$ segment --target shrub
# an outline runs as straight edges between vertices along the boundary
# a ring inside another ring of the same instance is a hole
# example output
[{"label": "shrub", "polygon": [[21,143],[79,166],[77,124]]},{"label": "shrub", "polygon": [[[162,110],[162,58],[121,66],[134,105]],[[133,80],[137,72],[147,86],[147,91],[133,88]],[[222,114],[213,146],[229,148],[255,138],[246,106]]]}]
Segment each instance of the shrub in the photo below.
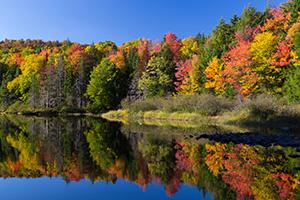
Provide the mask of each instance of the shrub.
[{"label": "shrub", "polygon": [[126,100],[122,101],[121,104],[122,108],[126,108],[127,109],[131,111],[129,112],[137,112],[142,111],[142,112],[154,110],[156,110],[159,108],[155,105],[155,101],[151,99],[146,99],[146,100],[134,102],[135,103],[130,103]]},{"label": "shrub", "polygon": [[123,108],[129,109],[130,111],[135,112],[144,111],[142,112],[148,111],[159,110],[169,112],[187,112],[200,113],[200,114],[213,116],[218,114],[226,110],[232,109],[236,106],[234,102],[225,98],[220,97],[216,97],[212,95],[208,94],[203,94],[201,95],[189,95],[161,97],[157,97],[144,100],[145,101],[136,102],[129,104],[125,102],[122,104]]},{"label": "shrub", "polygon": [[296,117],[297,113],[297,111],[291,106],[286,103],[288,102],[278,100],[274,97],[269,95],[263,94],[261,94],[250,100],[246,103],[246,108],[248,108],[251,116],[261,120],[267,120],[273,117]]},{"label": "shrub", "polygon": [[261,94],[246,103],[246,106],[249,110],[251,115],[260,119],[268,119],[268,118],[276,113],[278,109],[277,105],[274,98],[270,96],[262,94]]}]

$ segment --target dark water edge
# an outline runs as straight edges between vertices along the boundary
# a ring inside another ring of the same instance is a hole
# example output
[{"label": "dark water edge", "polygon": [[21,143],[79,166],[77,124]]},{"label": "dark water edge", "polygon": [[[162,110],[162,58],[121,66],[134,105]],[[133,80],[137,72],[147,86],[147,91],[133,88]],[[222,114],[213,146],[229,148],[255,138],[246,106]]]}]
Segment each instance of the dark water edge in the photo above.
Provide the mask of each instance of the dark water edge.
[{"label": "dark water edge", "polygon": [[2,115],[0,121],[0,185],[4,192],[0,192],[0,196],[6,199],[19,199],[21,194],[32,196],[32,199],[49,199],[84,199],[100,199],[118,199],[125,195],[133,199],[196,199],[297,199],[299,194],[300,160],[298,129],[279,130],[273,131],[272,127],[259,129],[259,126],[254,131],[240,130],[212,125],[203,125],[196,128],[191,127],[158,126],[148,125],[111,123],[100,118],[72,116],[66,117],[43,117],[15,115]]}]

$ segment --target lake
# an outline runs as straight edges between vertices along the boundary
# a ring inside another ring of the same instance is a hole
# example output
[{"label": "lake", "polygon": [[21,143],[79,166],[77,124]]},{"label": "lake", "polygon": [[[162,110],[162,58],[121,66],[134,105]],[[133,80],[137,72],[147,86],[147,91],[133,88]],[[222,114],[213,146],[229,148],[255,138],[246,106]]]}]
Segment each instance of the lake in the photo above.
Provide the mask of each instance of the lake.
[{"label": "lake", "polygon": [[14,116],[0,116],[0,198],[5,200],[24,199],[36,200],[41,199],[47,200],[83,199],[87,200],[102,199],[213,199],[296,199],[300,198],[299,186],[300,182],[300,145],[299,128],[289,129],[285,127],[279,130],[272,129],[272,127],[256,127],[252,129],[239,127],[198,126],[166,124],[162,126],[135,124],[122,124],[97,118],[81,117],[36,117]]}]

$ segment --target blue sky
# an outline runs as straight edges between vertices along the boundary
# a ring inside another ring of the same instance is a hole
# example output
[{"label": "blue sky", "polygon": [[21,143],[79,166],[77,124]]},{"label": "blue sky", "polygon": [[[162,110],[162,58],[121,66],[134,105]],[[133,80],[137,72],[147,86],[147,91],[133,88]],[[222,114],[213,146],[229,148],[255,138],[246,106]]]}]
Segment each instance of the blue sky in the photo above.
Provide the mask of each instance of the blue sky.
[{"label": "blue sky", "polygon": [[[0,0],[0,40],[7,38],[10,39],[23,39],[63,40],[68,39],[72,41],[83,43],[95,43],[100,41],[111,40],[119,44],[133,39],[142,38],[147,38],[155,40],[161,39],[166,32],[173,32],[180,38],[195,35],[199,32],[210,33],[212,28],[216,26],[220,18],[228,20],[235,14],[239,15],[246,6],[250,4],[260,10],[264,9],[268,0],[4,0]],[[286,1],[282,0],[269,0],[271,6],[277,6]]]}]

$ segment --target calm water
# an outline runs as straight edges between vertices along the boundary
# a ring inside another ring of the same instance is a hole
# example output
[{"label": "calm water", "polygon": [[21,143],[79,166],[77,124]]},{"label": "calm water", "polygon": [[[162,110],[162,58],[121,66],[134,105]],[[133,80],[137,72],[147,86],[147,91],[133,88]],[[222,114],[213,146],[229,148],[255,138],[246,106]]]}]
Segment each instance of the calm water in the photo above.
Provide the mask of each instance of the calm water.
[{"label": "calm water", "polygon": [[178,128],[170,126],[159,127],[139,124],[122,125],[92,118],[42,118],[7,116],[1,116],[0,124],[0,198],[5,200],[22,199],[64,199],[139,199],[299,199],[300,195],[298,191],[300,183],[300,138],[297,130],[283,130],[275,131],[269,128],[261,130],[258,135],[257,130],[233,129],[216,127]]}]

